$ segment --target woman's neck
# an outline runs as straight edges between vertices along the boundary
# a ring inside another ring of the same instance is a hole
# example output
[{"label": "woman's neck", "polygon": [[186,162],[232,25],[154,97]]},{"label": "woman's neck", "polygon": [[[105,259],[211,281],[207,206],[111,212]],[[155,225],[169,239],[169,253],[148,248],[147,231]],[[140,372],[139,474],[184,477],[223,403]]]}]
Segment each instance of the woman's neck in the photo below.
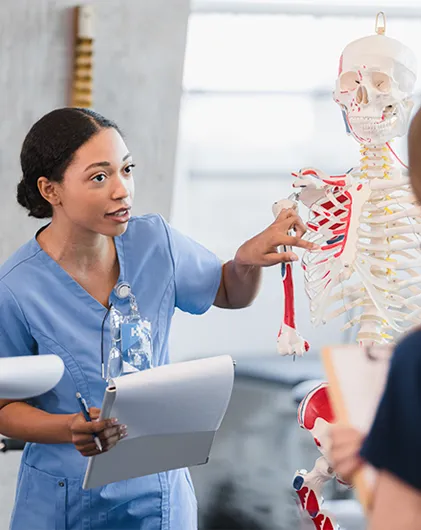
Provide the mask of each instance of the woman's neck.
[{"label": "woman's neck", "polygon": [[71,268],[76,267],[82,272],[95,268],[99,265],[108,269],[113,267],[117,259],[114,242],[112,237],[85,230],[73,225],[71,226],[60,223],[52,221],[38,236],[37,240],[43,250],[48,254],[56,261],[66,268]]}]

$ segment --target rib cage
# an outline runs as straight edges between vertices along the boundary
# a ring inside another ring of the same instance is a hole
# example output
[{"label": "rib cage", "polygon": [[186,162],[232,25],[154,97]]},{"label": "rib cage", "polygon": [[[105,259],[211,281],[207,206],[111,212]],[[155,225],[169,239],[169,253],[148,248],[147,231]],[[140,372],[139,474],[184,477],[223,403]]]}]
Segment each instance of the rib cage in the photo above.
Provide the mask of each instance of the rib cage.
[{"label": "rib cage", "polygon": [[400,333],[421,322],[421,211],[410,189],[409,182],[394,166],[388,148],[364,148],[361,166],[348,172],[345,186],[326,185],[316,196],[313,189],[313,201],[309,204],[309,189],[303,189],[297,197],[310,208],[307,239],[321,246],[321,251],[304,254],[302,263],[305,279],[305,290],[309,298],[312,321],[315,325],[325,323],[345,313],[349,316],[343,330],[359,324],[357,339],[360,343],[383,343],[393,341],[396,334]]}]

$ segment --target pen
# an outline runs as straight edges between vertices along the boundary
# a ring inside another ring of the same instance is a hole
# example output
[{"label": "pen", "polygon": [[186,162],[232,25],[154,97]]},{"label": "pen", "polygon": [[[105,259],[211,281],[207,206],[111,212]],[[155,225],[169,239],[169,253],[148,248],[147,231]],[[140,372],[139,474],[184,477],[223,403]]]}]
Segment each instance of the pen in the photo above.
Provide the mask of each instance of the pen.
[{"label": "pen", "polygon": [[[76,392],[76,397],[80,406],[80,408],[83,414],[85,419],[88,423],[92,421],[90,416],[88,407],[86,402],[79,392]],[[93,438],[96,446],[99,451],[103,451],[102,447],[101,442],[96,434],[93,434]]]}]

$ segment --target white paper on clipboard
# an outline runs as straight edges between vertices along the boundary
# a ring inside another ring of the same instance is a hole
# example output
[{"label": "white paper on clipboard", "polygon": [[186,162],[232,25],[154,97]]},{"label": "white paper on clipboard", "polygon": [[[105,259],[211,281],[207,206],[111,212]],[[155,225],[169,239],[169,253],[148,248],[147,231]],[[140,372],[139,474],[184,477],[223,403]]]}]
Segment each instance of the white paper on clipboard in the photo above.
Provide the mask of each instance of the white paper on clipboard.
[{"label": "white paper on clipboard", "polygon": [[83,487],[85,489],[101,486],[109,483],[159,472],[206,463],[208,459],[213,440],[227,409],[233,388],[234,374],[234,365],[231,357],[227,355],[167,365],[126,375],[115,379],[112,387],[106,390],[101,411],[101,417],[117,417],[120,423],[128,426],[128,436],[109,451],[89,459]]},{"label": "white paper on clipboard", "polygon": [[[329,392],[336,415],[337,421],[354,427],[364,434],[368,433],[372,424],[386,384],[393,349],[393,345],[376,345],[364,348],[357,345],[340,345],[323,348],[322,356],[329,383]],[[369,509],[376,474],[374,469],[367,465],[361,471],[357,473],[354,480],[360,501],[365,511]]]}]

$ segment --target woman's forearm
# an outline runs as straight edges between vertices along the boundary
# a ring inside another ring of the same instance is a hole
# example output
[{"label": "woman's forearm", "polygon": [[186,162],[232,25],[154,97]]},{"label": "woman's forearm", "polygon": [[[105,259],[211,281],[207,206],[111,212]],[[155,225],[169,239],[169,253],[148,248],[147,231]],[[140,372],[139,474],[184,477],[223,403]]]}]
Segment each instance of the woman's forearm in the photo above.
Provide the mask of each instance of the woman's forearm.
[{"label": "woman's forearm", "polygon": [[241,265],[232,260],[224,264],[222,274],[222,281],[214,305],[222,308],[237,309],[246,307],[251,304],[258,293],[261,281],[261,268],[256,266]]},{"label": "woman's forearm", "polygon": [[51,414],[36,408],[24,402],[13,402],[0,407],[0,433],[8,437],[18,439],[27,442],[43,443],[47,444],[72,443],[72,438],[70,428],[70,423],[76,414]]}]

